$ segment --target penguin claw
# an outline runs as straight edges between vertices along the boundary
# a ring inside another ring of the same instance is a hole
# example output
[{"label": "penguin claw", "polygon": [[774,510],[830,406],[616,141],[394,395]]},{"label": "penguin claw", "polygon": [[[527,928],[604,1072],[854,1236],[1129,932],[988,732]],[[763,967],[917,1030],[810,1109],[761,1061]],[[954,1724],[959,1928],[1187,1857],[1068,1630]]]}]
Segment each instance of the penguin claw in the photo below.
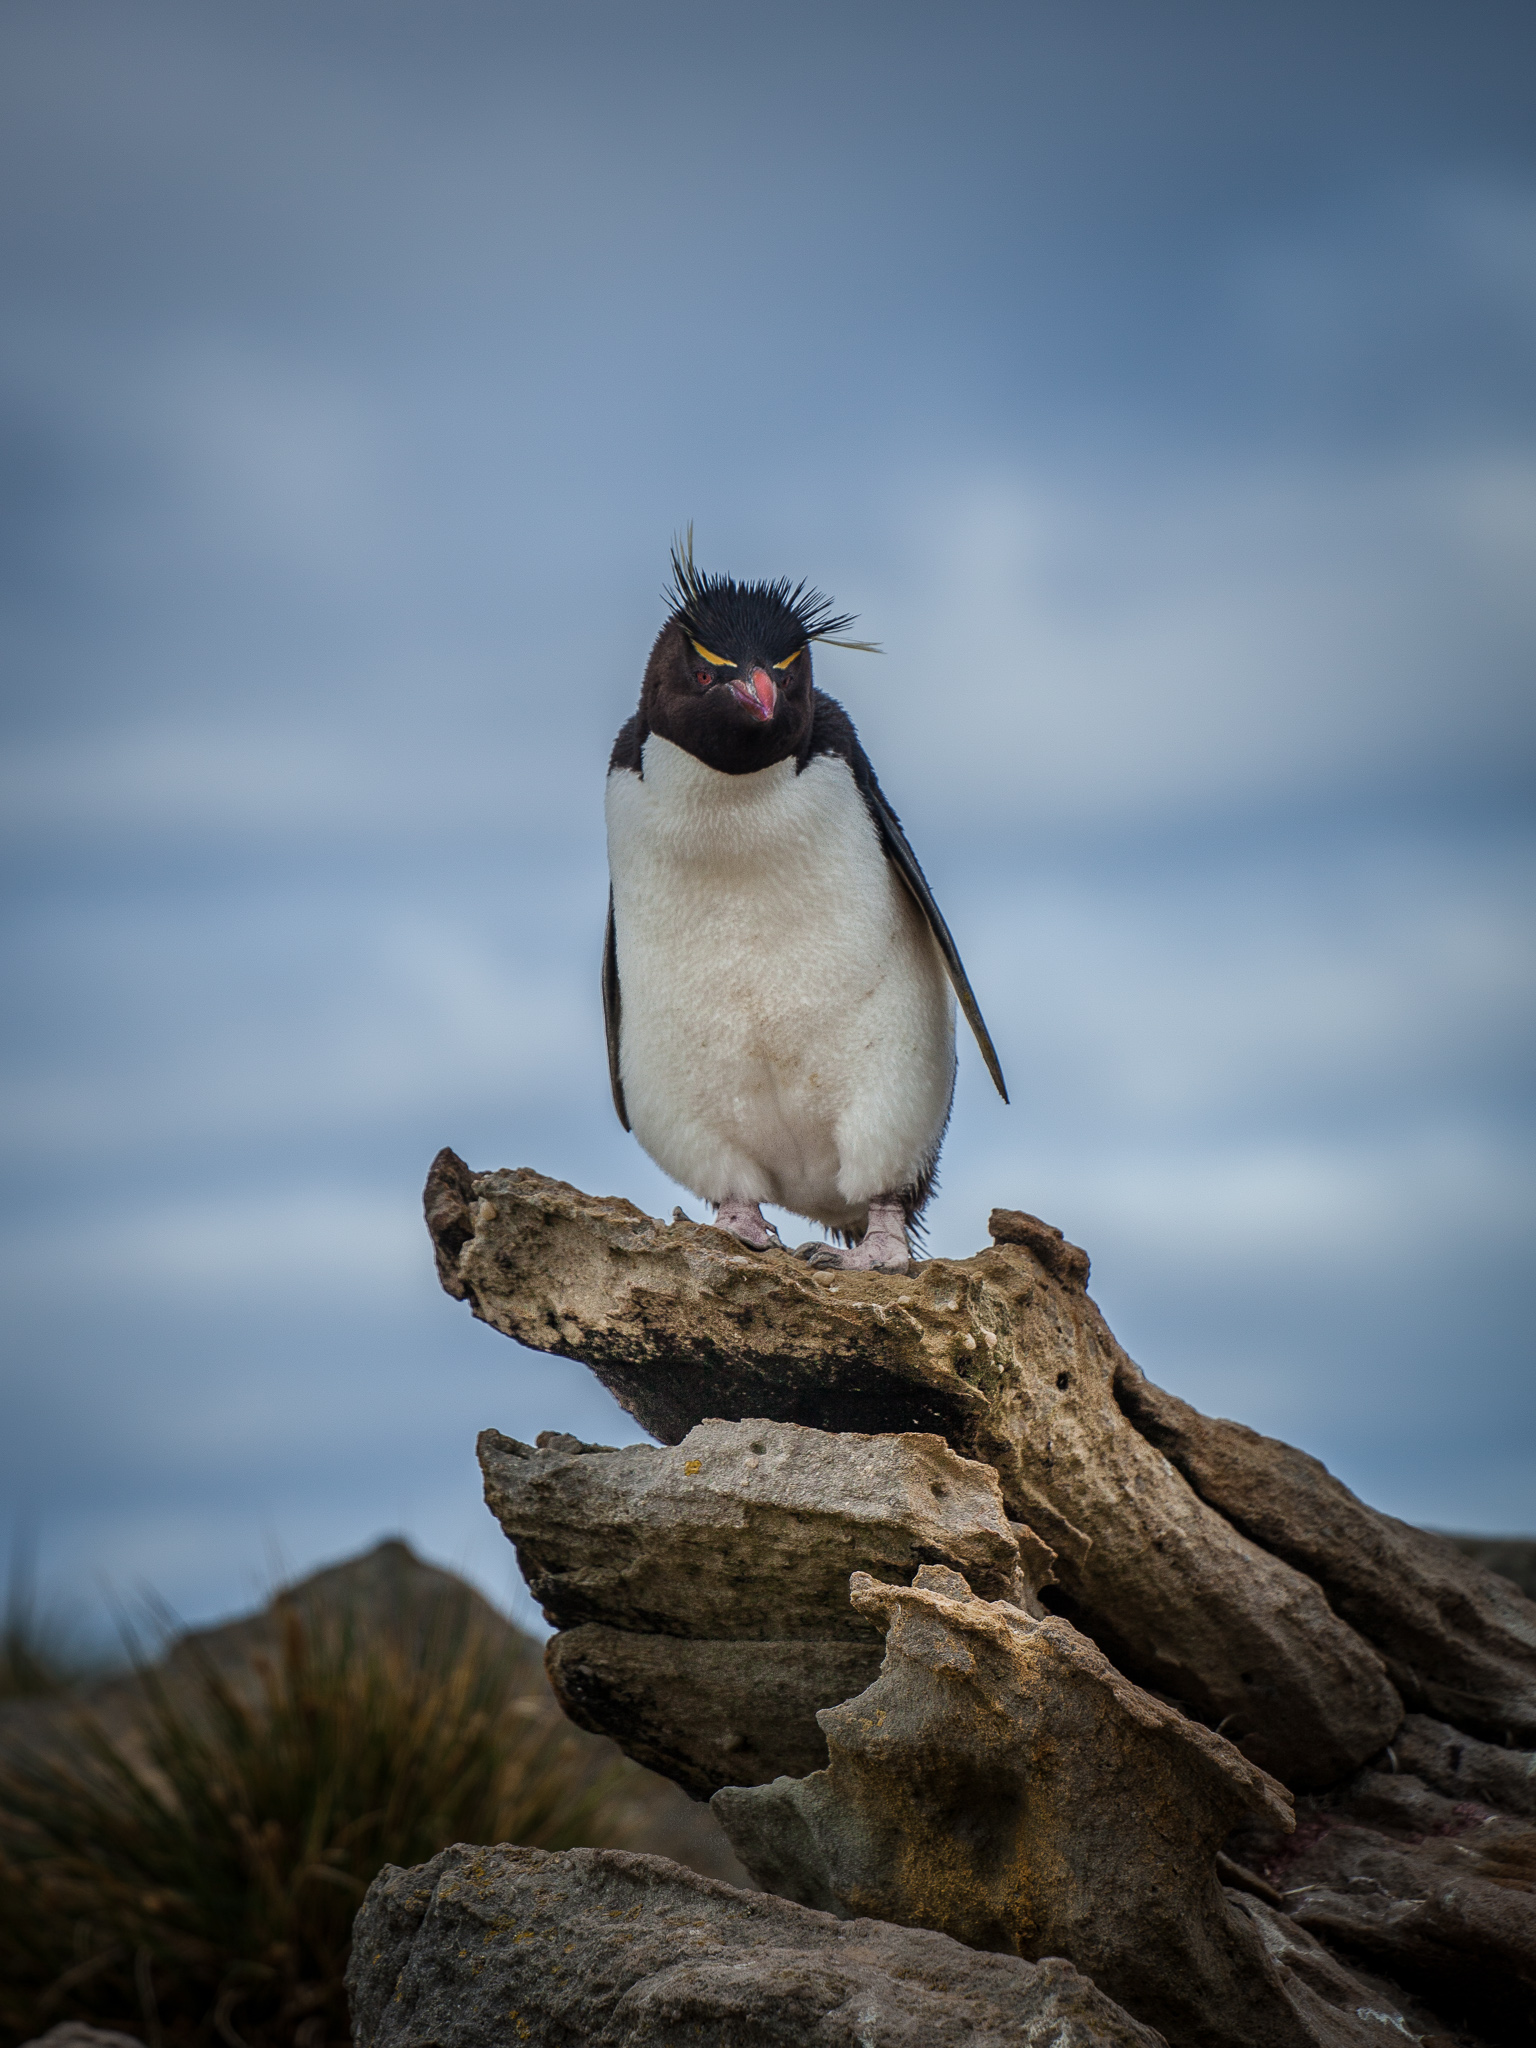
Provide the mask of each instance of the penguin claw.
[{"label": "penguin claw", "polygon": [[856,1247],[843,1248],[822,1242],[809,1242],[797,1248],[794,1255],[818,1270],[871,1271],[906,1274],[911,1266],[908,1248],[898,1239],[870,1234]]},{"label": "penguin claw", "polygon": [[826,1269],[842,1269],[845,1260],[839,1248],[822,1241],[808,1241],[795,1248],[793,1255],[814,1267]]}]

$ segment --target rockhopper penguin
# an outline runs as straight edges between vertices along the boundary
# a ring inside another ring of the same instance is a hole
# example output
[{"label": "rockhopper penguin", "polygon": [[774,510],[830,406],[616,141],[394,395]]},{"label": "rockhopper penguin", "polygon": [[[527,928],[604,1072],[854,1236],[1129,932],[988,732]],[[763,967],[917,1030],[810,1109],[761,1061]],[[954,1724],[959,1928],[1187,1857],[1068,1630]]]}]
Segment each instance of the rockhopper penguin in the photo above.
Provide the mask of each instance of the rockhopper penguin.
[{"label": "rockhopper penguin", "polygon": [[669,615],[648,657],[638,711],[620,730],[607,775],[606,810],[611,889],[602,980],[610,1073],[617,1115],[665,1173],[717,1208],[717,1224],[757,1250],[780,1242],[758,1206],[767,1200],[827,1226],[842,1242],[800,1247],[814,1265],[906,1271],[909,1235],[931,1193],[955,1084],[954,1009],[958,997],[997,1089],[1008,1100],[999,1063],[949,931],[845,711],[813,686],[811,648],[853,623],[802,582],[743,583],[695,570],[690,536],[674,553]]}]

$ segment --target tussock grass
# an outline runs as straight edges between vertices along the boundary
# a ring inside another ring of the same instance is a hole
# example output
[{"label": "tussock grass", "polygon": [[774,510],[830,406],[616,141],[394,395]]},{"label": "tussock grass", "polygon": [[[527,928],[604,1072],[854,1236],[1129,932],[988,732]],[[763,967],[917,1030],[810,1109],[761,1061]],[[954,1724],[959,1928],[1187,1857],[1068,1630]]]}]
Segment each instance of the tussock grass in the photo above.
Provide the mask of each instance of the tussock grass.
[{"label": "tussock grass", "polygon": [[114,1741],[103,1727],[82,1720],[63,1751],[0,1768],[0,2038],[17,2043],[66,2017],[126,2027],[157,2048],[316,2048],[348,2037],[343,1982],[352,1916],[383,1863],[416,1864],[452,1841],[507,1841],[552,1848],[617,1841],[623,1829],[603,1814],[632,1768],[574,1733],[542,1698],[529,1696],[526,1654],[477,1625],[468,1609],[445,1601],[426,1622],[393,1632],[281,1606],[281,1650],[237,1682],[202,1654],[174,1681],[140,1661],[143,1713],[131,1737]]},{"label": "tussock grass", "polygon": [[64,1691],[91,1668],[93,1660],[83,1653],[70,1626],[55,1612],[42,1612],[37,1603],[35,1550],[24,1527],[18,1527],[12,1535],[3,1614],[0,1618],[0,1701],[53,1696]]}]

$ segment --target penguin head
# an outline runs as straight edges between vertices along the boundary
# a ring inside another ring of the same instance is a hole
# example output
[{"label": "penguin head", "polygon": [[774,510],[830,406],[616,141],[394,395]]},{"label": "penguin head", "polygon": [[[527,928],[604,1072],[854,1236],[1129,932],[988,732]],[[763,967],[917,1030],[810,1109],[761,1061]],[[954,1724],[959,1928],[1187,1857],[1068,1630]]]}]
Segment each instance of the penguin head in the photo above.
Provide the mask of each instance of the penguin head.
[{"label": "penguin head", "polygon": [[671,612],[650,653],[641,698],[641,724],[721,772],[750,773],[800,753],[808,746],[813,712],[812,645],[852,623],[852,616],[834,616],[830,602],[803,581],[741,583],[730,577],[700,574],[693,563],[691,527],[686,541],[672,549],[673,581],[663,596]]}]

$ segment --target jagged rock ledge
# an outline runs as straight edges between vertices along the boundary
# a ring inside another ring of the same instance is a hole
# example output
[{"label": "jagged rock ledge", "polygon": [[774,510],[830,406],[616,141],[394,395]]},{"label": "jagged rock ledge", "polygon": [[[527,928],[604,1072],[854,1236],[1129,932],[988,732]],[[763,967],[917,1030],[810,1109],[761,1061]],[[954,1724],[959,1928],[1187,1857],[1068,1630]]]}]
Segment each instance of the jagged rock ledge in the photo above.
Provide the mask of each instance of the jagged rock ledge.
[{"label": "jagged rock ledge", "polygon": [[1229,1735],[1252,1760],[1296,1790],[1330,1787],[1383,1750],[1412,1706],[1494,1740],[1536,1741],[1536,1605],[1444,1543],[1368,1509],[1313,1460],[1233,1424],[1210,1421],[1150,1384],[1119,1347],[1086,1291],[1088,1258],[1049,1226],[1016,1210],[992,1213],[993,1246],[966,1260],[927,1260],[900,1276],[820,1273],[782,1253],[753,1254],[709,1225],[657,1223],[624,1200],[594,1198],[527,1169],[476,1174],[445,1150],[430,1173],[425,1202],[444,1287],[487,1323],[529,1346],[584,1361],[651,1435],[674,1445],[701,1421],[760,1418],[846,1434],[930,1433],[996,1472],[1006,1512],[1056,1552],[1053,1604],[1084,1630],[1129,1677]]},{"label": "jagged rock ledge", "polygon": [[809,1906],[935,1928],[982,1950],[1068,1958],[1136,2017],[1184,2048],[1365,2048],[1407,2030],[1403,2011],[1382,2002],[1298,1928],[1284,1929],[1280,1945],[1310,1954],[1306,1975],[1276,1959],[1276,1915],[1253,1897],[1222,1891],[1217,1856],[1237,1823],[1290,1832],[1291,1797],[1228,1742],[1132,1685],[1063,1618],[1033,1618],[1006,1601],[980,1601],[957,1571],[924,1565],[908,1588],[853,1575],[852,1606],[885,1628],[887,1651],[878,1679],[860,1696],[820,1713],[831,1764],[807,1777],[720,1791],[711,1802],[744,1865],[765,1888]]},{"label": "jagged rock ledge", "polygon": [[966,1573],[980,1589],[1040,1615],[1037,1590],[1051,1572],[1052,1552],[1004,1513],[996,1475],[929,1435],[840,1435],[756,1419],[699,1424],[675,1449],[610,1449],[547,1433],[535,1449],[488,1429],[479,1439],[487,1502],[515,1546],[524,1578],[559,1631],[546,1650],[546,1669],[568,1715],[581,1726],[617,1739],[632,1757],[706,1799],[715,1789],[815,1771],[828,1761],[817,1710],[862,1691],[877,1675],[883,1651],[880,1629],[849,1604],[849,1574],[856,1570],[905,1583],[923,1563],[946,1563]]},{"label": "jagged rock ledge", "polygon": [[1087,1257],[1034,1217],[994,1211],[989,1251],[891,1276],[825,1275],[686,1221],[667,1226],[528,1172],[475,1175],[447,1153],[428,1182],[428,1209],[446,1286],[508,1335],[588,1362],[662,1444],[619,1451],[545,1435],[534,1450],[488,1431],[480,1447],[489,1497],[558,1633],[547,1659],[568,1711],[712,1802],[758,1880],[796,1905],[921,1928],[1034,1961],[1060,1953],[1179,2048],[1341,2048],[1391,2037],[1449,2042],[1411,1987],[1452,2017],[1476,2011],[1488,2042],[1524,2041],[1536,2019],[1536,1837],[1523,1814],[1532,1759],[1506,1746],[1536,1724],[1536,1607],[1446,1544],[1373,1513],[1302,1453],[1201,1415],[1148,1383],[1116,1345],[1086,1293]]}]

